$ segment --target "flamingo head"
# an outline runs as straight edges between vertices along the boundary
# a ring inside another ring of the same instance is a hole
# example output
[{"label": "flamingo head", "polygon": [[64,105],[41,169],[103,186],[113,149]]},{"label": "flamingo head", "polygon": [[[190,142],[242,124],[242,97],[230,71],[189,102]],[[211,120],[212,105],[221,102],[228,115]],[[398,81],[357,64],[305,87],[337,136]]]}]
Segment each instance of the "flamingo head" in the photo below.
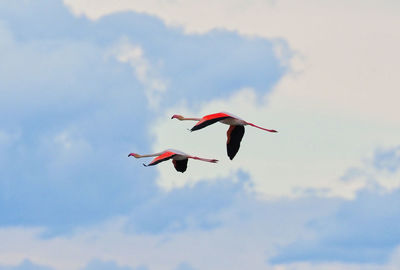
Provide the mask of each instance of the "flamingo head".
[{"label": "flamingo head", "polygon": [[175,118],[179,120],[183,120],[185,118],[181,115],[178,115],[176,114],[172,116],[171,119],[174,119]]},{"label": "flamingo head", "polygon": [[140,156],[140,155],[135,153],[131,153],[127,156],[129,157],[132,156],[136,158],[139,158]]}]

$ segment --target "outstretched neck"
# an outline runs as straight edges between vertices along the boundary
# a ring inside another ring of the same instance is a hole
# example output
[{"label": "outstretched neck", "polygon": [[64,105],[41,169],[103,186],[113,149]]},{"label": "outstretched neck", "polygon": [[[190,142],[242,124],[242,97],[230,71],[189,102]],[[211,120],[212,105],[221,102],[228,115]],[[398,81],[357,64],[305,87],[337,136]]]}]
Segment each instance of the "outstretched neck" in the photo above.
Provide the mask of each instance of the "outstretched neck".
[{"label": "outstretched neck", "polygon": [[270,132],[274,132],[274,133],[278,131],[271,129],[267,129],[256,125],[252,123],[246,122],[246,124],[260,129]]},{"label": "outstretched neck", "polygon": [[188,120],[196,121],[200,121],[202,119],[200,118],[188,118],[181,115],[174,115],[170,118],[173,119],[175,118],[181,121]]},{"label": "outstretched neck", "polygon": [[200,118],[184,118],[181,120],[186,120],[199,121],[202,119]]},{"label": "outstretched neck", "polygon": [[136,158],[152,157],[161,155],[162,153],[161,151],[160,153],[150,154],[142,155],[135,153],[131,153],[127,156],[129,157],[132,156]]}]

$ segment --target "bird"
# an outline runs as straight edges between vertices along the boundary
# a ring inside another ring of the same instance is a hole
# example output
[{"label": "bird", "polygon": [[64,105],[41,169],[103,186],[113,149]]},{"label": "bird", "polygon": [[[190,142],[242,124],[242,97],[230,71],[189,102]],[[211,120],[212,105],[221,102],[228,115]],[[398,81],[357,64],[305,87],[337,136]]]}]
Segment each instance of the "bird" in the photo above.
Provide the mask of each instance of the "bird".
[{"label": "bird", "polygon": [[261,129],[265,131],[276,133],[278,131],[271,129],[267,129],[246,121],[230,113],[226,112],[217,113],[206,115],[201,118],[187,118],[177,114],[173,115],[170,119],[177,119],[181,121],[185,120],[189,120],[198,121],[198,123],[189,130],[194,131],[201,129],[217,122],[221,122],[230,126],[227,132],[227,155],[232,161],[240,148],[240,144],[245,132],[244,126],[249,125]]},{"label": "bird", "polygon": [[219,161],[215,159],[211,159],[201,158],[196,156],[192,156],[177,150],[172,149],[168,149],[158,153],[145,155],[141,155],[136,153],[129,153],[128,157],[132,156],[136,158],[152,157],[156,156],[149,164],[145,164],[143,163],[144,166],[151,166],[156,165],[164,161],[171,159],[174,166],[177,171],[182,173],[186,171],[187,167],[188,160],[189,158],[202,161],[214,163],[218,162]]}]

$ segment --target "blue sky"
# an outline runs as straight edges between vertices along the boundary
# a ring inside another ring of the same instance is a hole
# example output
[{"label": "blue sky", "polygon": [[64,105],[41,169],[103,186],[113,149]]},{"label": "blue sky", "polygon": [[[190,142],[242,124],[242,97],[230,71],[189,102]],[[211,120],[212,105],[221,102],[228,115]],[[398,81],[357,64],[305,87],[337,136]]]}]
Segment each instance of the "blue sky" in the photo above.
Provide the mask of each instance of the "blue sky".
[{"label": "blue sky", "polygon": [[[256,6],[236,1],[216,21],[211,4],[208,23],[201,24],[191,12],[203,10],[195,4],[178,6],[174,3],[162,10],[150,5],[142,7],[134,1],[121,3],[119,11],[101,0],[92,8],[89,2],[31,0],[20,2],[5,0],[0,3],[0,145],[0,238],[4,244],[0,248],[0,270],[63,269],[170,270],[238,269],[248,266],[254,269],[311,269],[321,267],[359,267],[353,269],[389,269],[400,256],[399,210],[400,162],[397,119],[383,104],[377,114],[356,102],[350,111],[345,102],[360,94],[359,85],[342,74],[344,88],[351,90],[345,94],[324,88],[325,80],[336,62],[323,66],[309,40],[319,42],[317,32],[290,32],[282,22],[282,32],[275,33],[274,26],[263,20],[254,25],[250,20],[259,16]],[[210,127],[209,132],[187,133],[186,125],[170,119],[172,112],[198,115],[226,110],[279,130],[278,138],[248,129],[239,156],[232,162],[226,160],[224,145],[226,128],[221,126]],[[185,174],[177,174],[168,162],[149,168],[142,167],[141,161],[126,157],[131,152],[148,153],[175,146],[180,150],[220,159],[220,164],[210,166],[191,161]],[[248,25],[225,24],[224,17],[241,15],[236,5],[243,5],[243,16],[249,18]],[[282,11],[280,20],[287,20],[285,1],[279,2],[275,8]],[[374,91],[366,91],[365,99],[375,100]],[[371,75],[369,79],[373,86],[380,77]],[[316,85],[313,78],[322,78],[323,85]],[[274,14],[269,5],[258,7]],[[348,63],[359,64],[356,55]],[[297,15],[308,17],[306,8]],[[395,88],[398,82],[394,80],[388,89]]]},{"label": "blue sky", "polygon": [[[5,47],[2,65],[2,87],[4,95],[2,108],[3,114],[13,116],[5,120],[2,130],[12,137],[12,146],[5,149],[3,155],[8,157],[2,172],[4,190],[8,190],[2,201],[3,211],[8,213],[2,220],[3,225],[43,225],[55,230],[101,220],[113,215],[126,214],[137,204],[149,200],[159,192],[152,181],[142,181],[154,177],[154,172],[132,167],[132,161],[126,158],[133,146],[140,145],[140,150],[147,151],[150,139],[145,128],[151,123],[153,113],[147,106],[144,94],[144,87],[135,77],[130,67],[107,55],[122,38],[144,47],[150,63],[164,62],[159,71],[160,76],[169,78],[168,92],[162,103],[170,104],[187,97],[194,100],[206,100],[212,97],[205,92],[213,93],[218,89],[219,96],[230,90],[232,84],[251,84],[266,89],[278,79],[281,72],[269,42],[259,39],[245,39],[228,31],[216,31],[204,36],[186,36],[178,29],[168,29],[158,19],[132,12],[110,16],[94,23],[88,20],[75,18],[60,1],[51,1],[51,13],[47,12],[49,5],[44,1],[27,1],[24,6],[16,7],[6,1],[3,16]],[[62,144],[67,145],[69,140],[78,144],[62,150]],[[252,71],[245,67],[251,62],[259,63]],[[31,8],[35,11],[35,19],[25,15]],[[257,73],[257,69],[265,70],[265,77]],[[205,81],[199,74],[208,74]],[[246,51],[255,52],[245,56]],[[176,47],[183,47],[184,52]],[[222,61],[218,58],[230,59]]]}]

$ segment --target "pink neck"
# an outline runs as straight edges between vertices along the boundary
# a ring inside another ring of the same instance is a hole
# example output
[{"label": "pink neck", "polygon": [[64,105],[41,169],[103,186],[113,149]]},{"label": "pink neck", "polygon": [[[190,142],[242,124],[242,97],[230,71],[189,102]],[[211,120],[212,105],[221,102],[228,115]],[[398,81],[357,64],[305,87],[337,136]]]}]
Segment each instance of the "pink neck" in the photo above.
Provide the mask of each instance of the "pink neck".
[{"label": "pink neck", "polygon": [[251,123],[247,122],[248,125],[261,129],[269,132],[278,132],[276,130],[268,129],[261,127]]},{"label": "pink neck", "polygon": [[188,120],[199,121],[202,119],[200,118],[185,118],[185,117],[181,120]]},{"label": "pink neck", "polygon": [[200,121],[202,119],[200,118],[188,118],[184,117],[181,115],[176,114],[172,116],[171,119],[174,119],[175,118],[181,121],[186,120]]},{"label": "pink neck", "polygon": [[[137,154],[137,158],[152,157],[161,155],[163,152],[159,152],[161,153],[150,154],[142,155]],[[134,155],[132,154],[134,153],[130,154],[130,155]]]}]

